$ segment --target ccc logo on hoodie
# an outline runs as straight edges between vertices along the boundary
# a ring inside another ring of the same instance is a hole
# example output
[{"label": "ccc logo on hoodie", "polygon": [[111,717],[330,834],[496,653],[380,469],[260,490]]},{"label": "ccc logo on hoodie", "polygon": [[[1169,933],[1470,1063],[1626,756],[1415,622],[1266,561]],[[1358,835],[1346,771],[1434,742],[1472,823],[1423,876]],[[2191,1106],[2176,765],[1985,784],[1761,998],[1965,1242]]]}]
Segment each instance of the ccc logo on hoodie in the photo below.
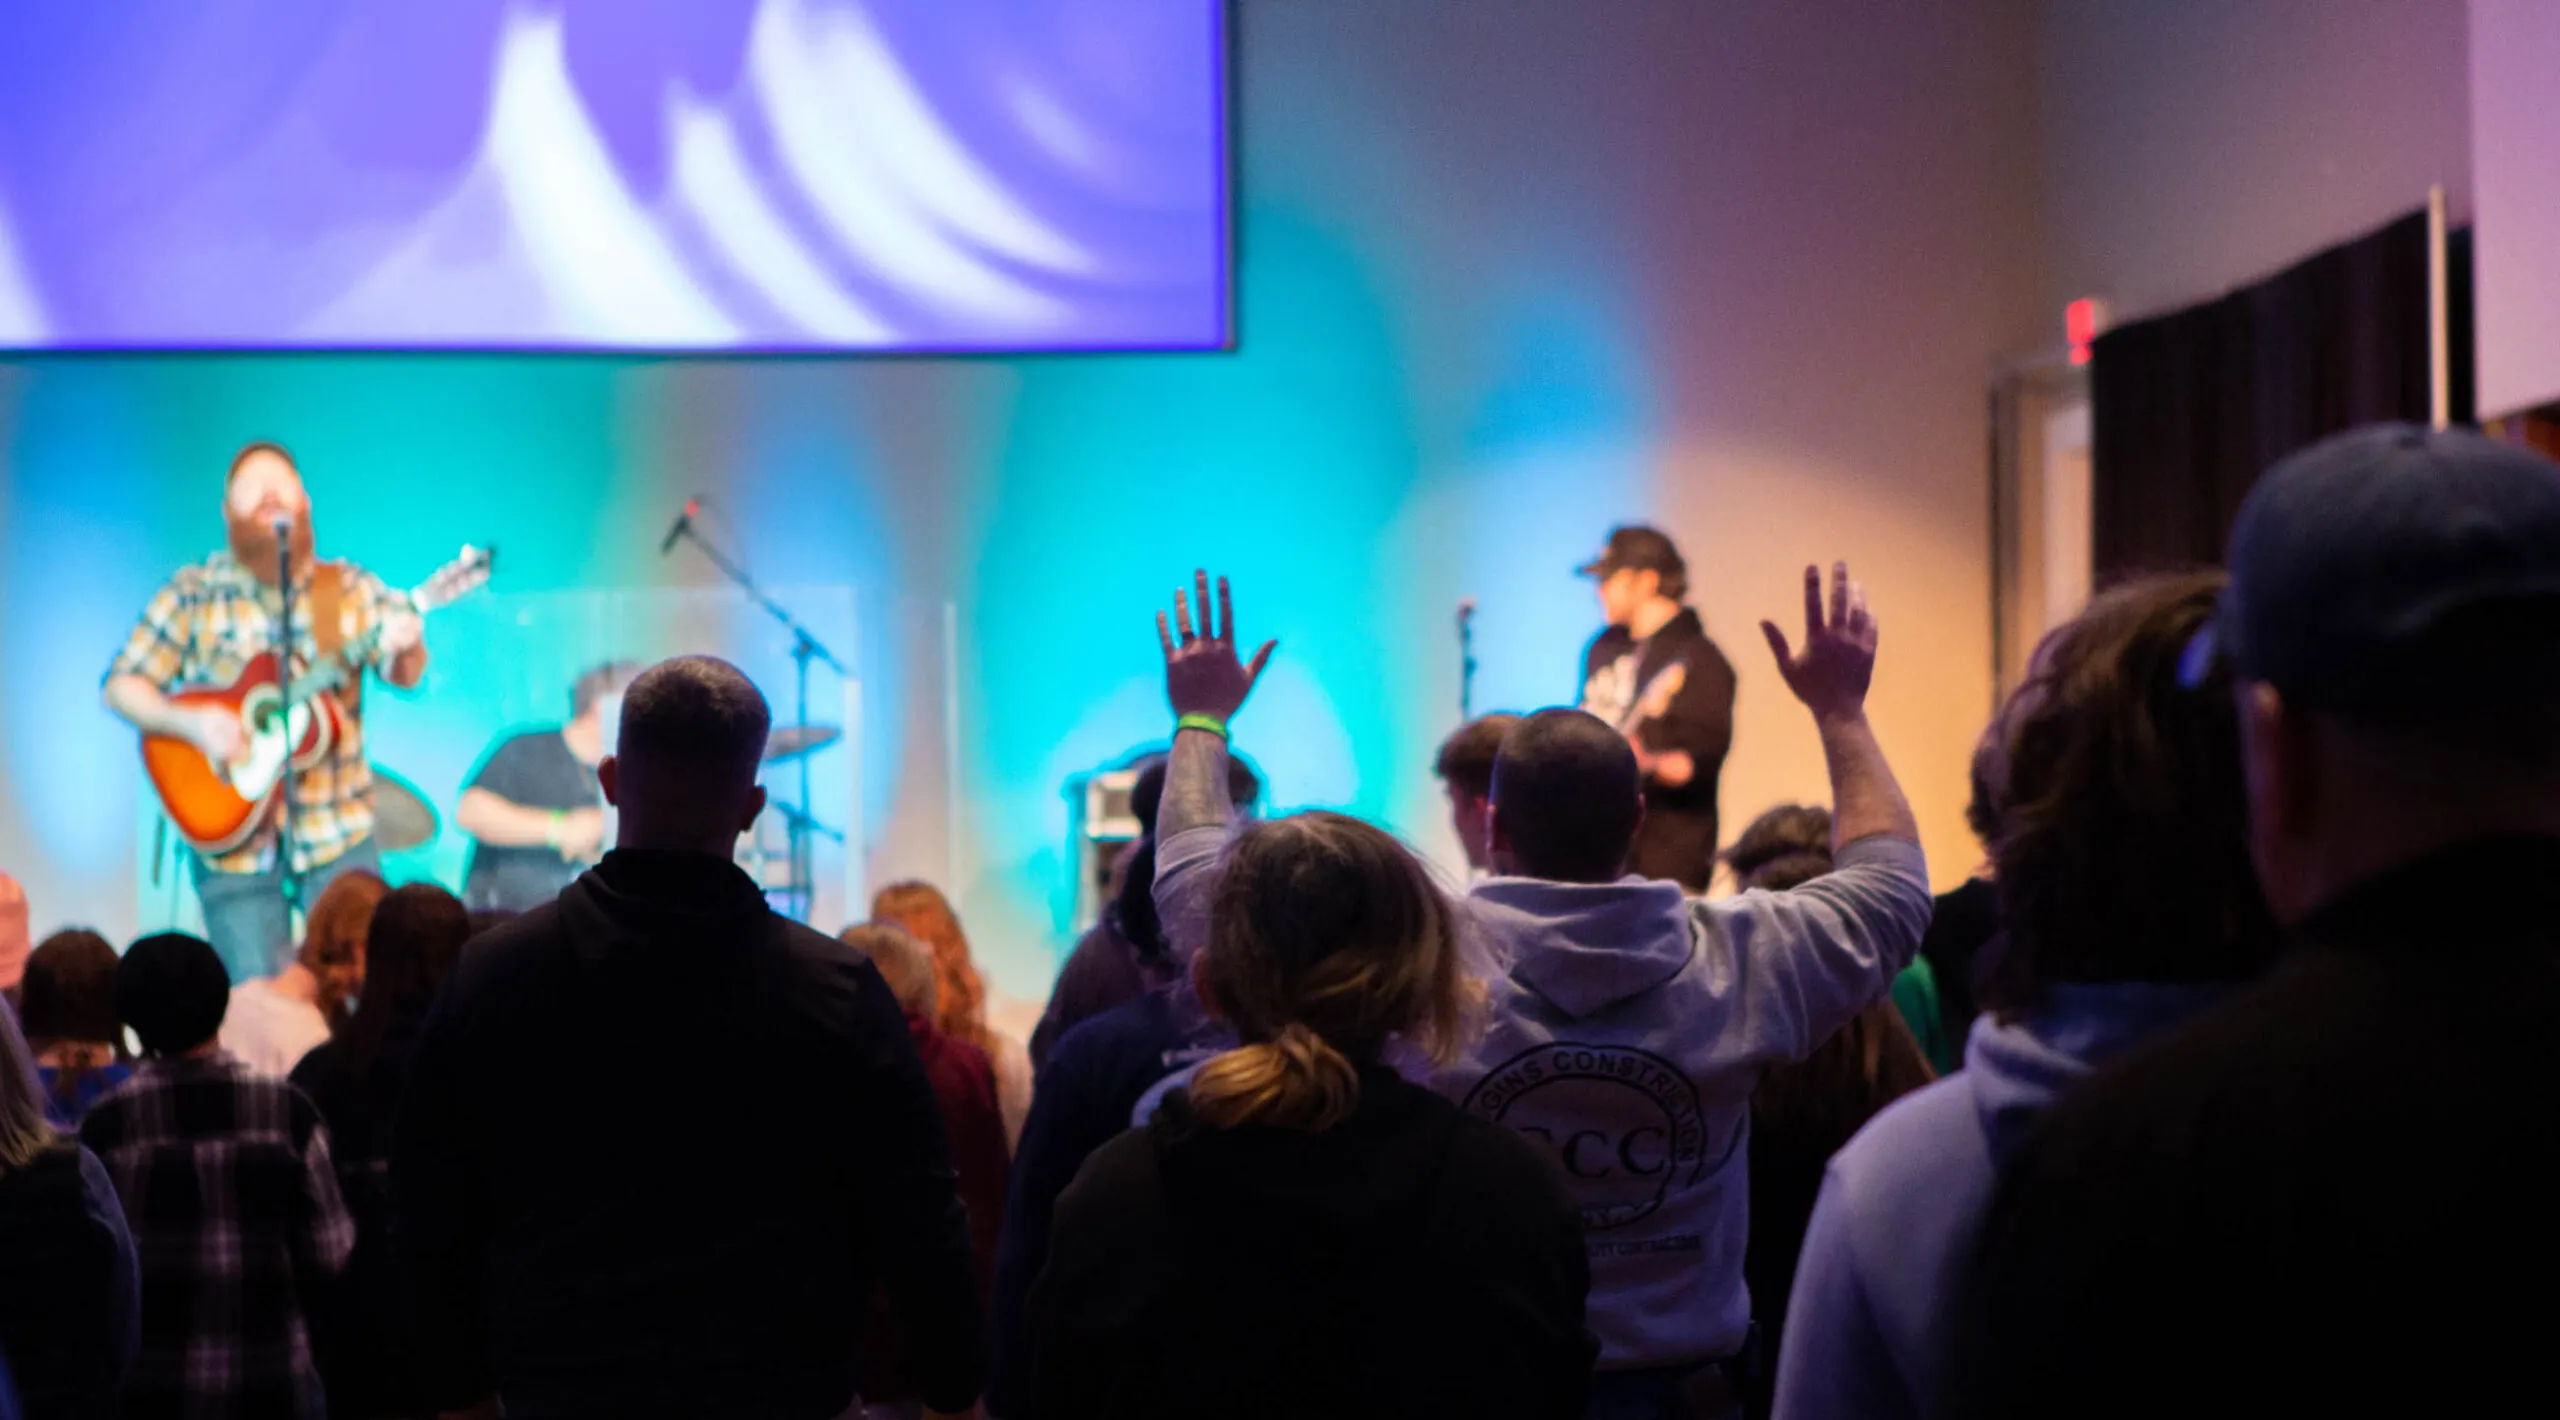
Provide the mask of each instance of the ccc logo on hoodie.
[{"label": "ccc logo on hoodie", "polygon": [[1706,1162],[1707,1130],[1696,1086],[1679,1068],[1659,1056],[1627,1047],[1558,1041],[1528,1048],[1493,1068],[1467,1093],[1464,1109],[1537,1140],[1554,1153],[1571,1179],[1586,1230],[1617,1228],[1640,1220],[1660,1207],[1675,1181],[1695,1182]]}]

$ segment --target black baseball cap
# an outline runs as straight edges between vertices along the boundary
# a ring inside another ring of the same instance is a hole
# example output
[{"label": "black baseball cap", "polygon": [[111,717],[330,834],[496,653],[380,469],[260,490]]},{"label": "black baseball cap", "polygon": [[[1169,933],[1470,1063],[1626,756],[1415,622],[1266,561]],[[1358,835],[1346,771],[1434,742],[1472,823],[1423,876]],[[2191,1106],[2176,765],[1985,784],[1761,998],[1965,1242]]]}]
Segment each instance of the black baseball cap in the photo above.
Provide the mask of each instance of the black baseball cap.
[{"label": "black baseball cap", "polygon": [[1580,575],[1602,579],[1621,569],[1651,570],[1669,576],[1685,573],[1685,562],[1669,537],[1656,529],[1645,525],[1622,525],[1612,529],[1602,554],[1576,569]]},{"label": "black baseball cap", "polygon": [[2269,682],[2291,702],[2358,718],[2388,718],[2560,693],[2560,466],[2528,449],[2471,432],[2386,423],[2350,431],[2291,454],[2270,467],[2242,503],[2228,546],[2229,581],[2212,619],[2189,648],[2181,679],[2198,685],[2218,659],[2240,679]]}]

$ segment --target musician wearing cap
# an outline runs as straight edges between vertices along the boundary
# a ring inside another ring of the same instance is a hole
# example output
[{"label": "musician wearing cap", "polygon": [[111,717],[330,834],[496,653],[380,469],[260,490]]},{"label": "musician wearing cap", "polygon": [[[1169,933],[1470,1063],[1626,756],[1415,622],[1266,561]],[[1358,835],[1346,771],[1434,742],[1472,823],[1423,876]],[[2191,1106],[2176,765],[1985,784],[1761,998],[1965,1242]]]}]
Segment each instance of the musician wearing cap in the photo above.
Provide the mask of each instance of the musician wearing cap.
[{"label": "musician wearing cap", "polygon": [[1636,525],[1614,528],[1601,555],[1578,570],[1595,581],[1607,626],[1585,651],[1581,708],[1618,728],[1634,748],[1644,779],[1644,815],[1627,868],[1631,873],[1674,880],[1693,892],[1704,890],[1712,875],[1719,843],[1718,782],[1730,742],[1736,683],[1733,668],[1706,633],[1698,613],[1683,602],[1687,592],[1686,565],[1670,538],[1652,527]]},{"label": "musician wearing cap", "polygon": [[[310,499],[291,455],[272,442],[243,446],[230,463],[222,502],[228,547],[177,571],[150,601],[104,679],[105,705],[144,733],[155,784],[190,847],[207,937],[236,981],[270,975],[292,949],[288,874],[308,903],[340,872],[377,869],[372,783],[362,732],[361,677],[367,669],[396,688],[416,687],[428,661],[421,619],[413,600],[352,563],[316,560]],[[292,587],[290,655],[262,692],[289,708],[293,734],[261,732],[256,717],[258,664],[278,646],[279,579],[289,575]],[[248,698],[223,703],[174,694],[180,687],[233,686]],[[201,800],[229,802],[219,828],[194,829]],[[178,758],[198,766],[192,779],[162,772]]]},{"label": "musician wearing cap", "polygon": [[461,895],[471,911],[523,911],[549,902],[602,854],[606,829],[605,803],[595,769],[614,742],[622,693],[644,666],[616,660],[585,671],[570,688],[570,718],[560,726],[511,734],[489,752],[461,794],[454,822],[475,840]]}]

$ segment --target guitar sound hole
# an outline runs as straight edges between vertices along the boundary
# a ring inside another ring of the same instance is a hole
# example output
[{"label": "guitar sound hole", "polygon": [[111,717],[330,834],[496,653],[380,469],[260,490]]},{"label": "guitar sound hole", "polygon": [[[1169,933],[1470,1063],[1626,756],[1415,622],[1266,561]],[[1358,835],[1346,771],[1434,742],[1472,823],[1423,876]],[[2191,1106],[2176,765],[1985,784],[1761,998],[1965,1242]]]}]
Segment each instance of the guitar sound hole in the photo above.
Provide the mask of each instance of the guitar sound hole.
[{"label": "guitar sound hole", "polygon": [[264,704],[253,709],[247,717],[250,730],[254,734],[264,734],[272,732],[277,726],[278,708],[271,704]]}]

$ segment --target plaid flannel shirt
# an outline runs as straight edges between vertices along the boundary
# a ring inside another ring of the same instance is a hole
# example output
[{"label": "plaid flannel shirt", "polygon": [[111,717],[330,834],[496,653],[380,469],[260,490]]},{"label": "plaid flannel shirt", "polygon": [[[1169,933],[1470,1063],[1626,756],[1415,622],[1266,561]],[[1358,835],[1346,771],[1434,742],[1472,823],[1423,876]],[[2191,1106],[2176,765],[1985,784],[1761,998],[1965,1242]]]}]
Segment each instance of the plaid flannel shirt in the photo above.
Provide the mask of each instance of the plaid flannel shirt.
[{"label": "plaid flannel shirt", "polygon": [[207,1058],[152,1060],[86,1116],[80,1138],[108,1167],[137,1246],[141,1271],[141,1344],[126,1384],[123,1413],[130,1420],[158,1417],[321,1417],[326,1403],[310,1340],[309,1312],[352,1251],[355,1230],[339,1193],[320,1116],[311,1101],[283,1080],[252,1074],[235,1059],[219,1053]]},{"label": "plaid flannel shirt", "polygon": [[[165,692],[178,687],[228,685],[257,655],[274,649],[275,596],[226,550],[178,571],[152,598],[107,675],[137,674]],[[299,873],[332,862],[373,832],[372,781],[359,719],[349,715],[346,730],[324,761],[292,776],[292,869]],[[372,574],[343,563],[342,645],[353,649],[386,615],[408,609],[408,601]],[[276,836],[272,821],[233,851],[207,859],[215,871],[254,873],[273,865]],[[308,670],[319,657],[310,613],[310,579],[306,574],[295,593],[292,675]],[[378,655],[372,663],[375,674],[388,675],[392,658]]]}]

